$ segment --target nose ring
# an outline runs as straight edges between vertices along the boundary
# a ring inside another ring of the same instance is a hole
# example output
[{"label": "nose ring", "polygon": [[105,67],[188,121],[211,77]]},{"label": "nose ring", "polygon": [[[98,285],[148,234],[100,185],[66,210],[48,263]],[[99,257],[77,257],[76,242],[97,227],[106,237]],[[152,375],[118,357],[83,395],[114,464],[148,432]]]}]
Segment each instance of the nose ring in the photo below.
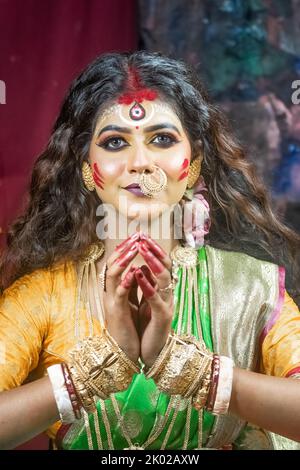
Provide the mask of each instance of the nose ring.
[{"label": "nose ring", "polygon": [[[150,173],[145,173],[145,169],[141,174],[139,180],[139,184],[142,192],[147,196],[151,198],[156,196],[167,187],[167,177],[165,173],[161,168],[154,164],[155,169],[153,173],[149,174]],[[155,177],[157,174],[159,178],[159,182]]]}]

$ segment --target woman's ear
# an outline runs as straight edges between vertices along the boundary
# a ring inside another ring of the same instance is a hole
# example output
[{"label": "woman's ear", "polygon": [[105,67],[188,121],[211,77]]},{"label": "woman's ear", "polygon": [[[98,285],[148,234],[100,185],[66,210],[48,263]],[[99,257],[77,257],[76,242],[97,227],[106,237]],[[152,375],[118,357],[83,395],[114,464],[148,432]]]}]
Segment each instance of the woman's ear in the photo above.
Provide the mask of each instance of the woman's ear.
[{"label": "woman's ear", "polygon": [[201,163],[202,163],[204,155],[203,152],[203,143],[201,139],[199,139],[195,141],[193,147],[193,154],[192,161],[196,159],[197,158],[199,158]]}]

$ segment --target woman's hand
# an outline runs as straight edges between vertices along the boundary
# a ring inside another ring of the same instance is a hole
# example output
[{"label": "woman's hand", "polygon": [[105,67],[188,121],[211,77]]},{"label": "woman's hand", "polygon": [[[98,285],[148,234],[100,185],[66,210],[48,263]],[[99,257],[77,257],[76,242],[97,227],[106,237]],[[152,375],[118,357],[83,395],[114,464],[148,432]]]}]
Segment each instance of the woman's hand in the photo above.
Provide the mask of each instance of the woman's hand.
[{"label": "woman's hand", "polygon": [[137,329],[137,321],[138,307],[134,288],[136,284],[135,279],[135,268],[130,268],[122,281],[121,276],[138,252],[138,246],[139,232],[135,234],[117,246],[115,252],[107,259],[106,284],[106,289],[103,294],[105,324],[108,331],[122,349],[132,361],[136,362],[140,356],[140,341]]},{"label": "woman's hand", "polygon": [[174,300],[172,291],[160,292],[159,290],[169,285],[171,281],[171,270],[172,264],[169,257],[156,242],[143,234],[139,243],[139,251],[145,260],[148,266],[145,265],[135,270],[135,278],[143,293],[143,297],[138,311],[139,317],[139,332],[141,343],[141,358],[147,367],[151,367],[157,357],[163,348],[171,330]]}]

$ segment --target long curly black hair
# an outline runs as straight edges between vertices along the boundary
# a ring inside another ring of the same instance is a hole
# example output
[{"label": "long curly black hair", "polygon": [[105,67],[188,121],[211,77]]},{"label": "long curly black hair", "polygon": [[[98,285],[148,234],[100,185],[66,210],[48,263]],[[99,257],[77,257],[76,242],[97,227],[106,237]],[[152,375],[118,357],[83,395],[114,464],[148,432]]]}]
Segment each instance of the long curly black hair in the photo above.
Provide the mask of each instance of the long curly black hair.
[{"label": "long curly black hair", "polygon": [[112,103],[123,93],[128,91],[130,70],[135,70],[144,86],[155,91],[170,104],[178,115],[189,137],[194,152],[194,142],[202,140],[204,157],[201,171],[208,188],[212,219],[209,243],[213,246],[229,250],[239,251],[286,266],[288,270],[288,280],[291,290],[295,279],[294,261],[300,245],[299,237],[277,219],[273,213],[264,187],[258,179],[252,164],[247,160],[243,150],[235,140],[222,114],[209,100],[195,71],[184,62],[168,58],[158,53],[139,52],[132,53],[111,53],[100,56],[85,69],[72,83],[64,100],[46,149],[37,159],[32,175],[28,208],[11,226],[7,238],[7,248],[2,255],[0,270],[0,286],[1,292],[18,278],[37,269],[51,266],[55,263],[67,260],[78,260],[90,244],[96,240],[96,207],[100,204],[97,195],[86,190],[82,181],[81,170],[83,161],[87,160],[90,143],[98,117],[106,106]]}]

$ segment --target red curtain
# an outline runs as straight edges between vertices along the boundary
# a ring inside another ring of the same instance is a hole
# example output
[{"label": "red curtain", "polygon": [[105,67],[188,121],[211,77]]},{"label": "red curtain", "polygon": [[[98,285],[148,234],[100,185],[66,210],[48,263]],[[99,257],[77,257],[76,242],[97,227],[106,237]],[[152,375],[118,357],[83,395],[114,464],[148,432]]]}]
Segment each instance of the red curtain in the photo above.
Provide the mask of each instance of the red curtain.
[{"label": "red curtain", "polygon": [[[136,4],[135,0],[42,0],[0,0],[0,81],[5,82],[5,96],[0,96],[0,230],[0,245],[4,245],[5,233],[8,224],[22,209],[26,201],[26,194],[33,163],[46,144],[61,101],[70,82],[92,59],[103,52],[133,50],[137,48]],[[18,449],[48,449],[48,439],[43,435],[22,446]]]},{"label": "red curtain", "polygon": [[[135,0],[42,0],[0,0],[0,79],[5,85],[5,104],[0,104],[0,231],[0,247],[4,240],[4,234],[8,225],[25,204],[26,192],[33,163],[46,144],[53,123],[58,112],[60,103],[71,80],[94,58],[102,52],[132,50],[137,48],[136,4]],[[3,103],[3,90],[0,99]]]}]

